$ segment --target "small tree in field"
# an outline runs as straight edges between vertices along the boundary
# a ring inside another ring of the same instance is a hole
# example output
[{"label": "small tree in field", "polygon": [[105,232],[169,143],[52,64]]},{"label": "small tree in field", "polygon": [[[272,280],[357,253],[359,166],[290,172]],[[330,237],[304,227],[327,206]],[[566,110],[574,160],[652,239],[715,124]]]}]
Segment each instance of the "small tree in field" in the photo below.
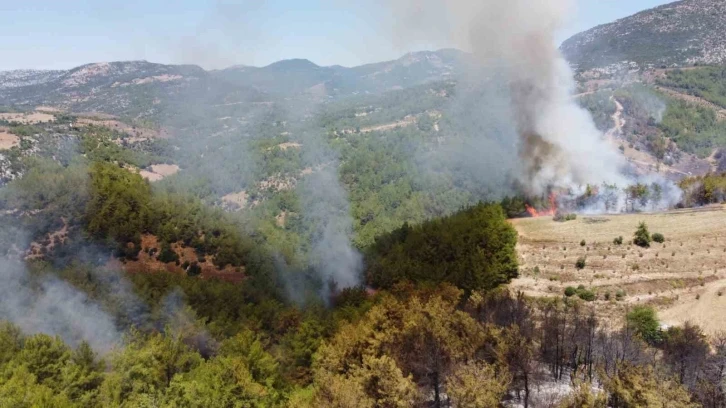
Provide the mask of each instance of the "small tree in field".
[{"label": "small tree in field", "polygon": [[636,231],[634,235],[633,243],[638,246],[646,248],[650,247],[651,237],[646,224],[643,222],[641,222]]},{"label": "small tree in field", "polygon": [[652,234],[652,240],[655,242],[659,243],[663,243],[665,240],[665,238],[663,234],[659,233],[656,233]]}]

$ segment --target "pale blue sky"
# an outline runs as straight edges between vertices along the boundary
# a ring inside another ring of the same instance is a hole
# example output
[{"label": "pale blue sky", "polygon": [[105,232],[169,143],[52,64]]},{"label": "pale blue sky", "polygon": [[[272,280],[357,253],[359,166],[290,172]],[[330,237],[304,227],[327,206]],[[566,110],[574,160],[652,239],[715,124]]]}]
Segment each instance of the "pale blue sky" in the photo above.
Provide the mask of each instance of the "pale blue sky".
[{"label": "pale blue sky", "polygon": [[[405,49],[391,41],[385,27],[385,8],[371,4],[378,0],[346,0],[250,0],[237,2],[217,0],[0,0],[0,70],[23,68],[40,68],[53,69],[68,68],[90,62],[141,59],[165,63],[196,63],[208,68],[218,68],[235,64],[264,65],[284,58],[307,58],[321,65],[338,64],[348,66],[396,58],[411,49]],[[669,1],[663,0],[577,0],[578,9],[565,30],[559,36],[562,40],[577,32]],[[447,44],[430,44],[417,47],[436,48]]]}]

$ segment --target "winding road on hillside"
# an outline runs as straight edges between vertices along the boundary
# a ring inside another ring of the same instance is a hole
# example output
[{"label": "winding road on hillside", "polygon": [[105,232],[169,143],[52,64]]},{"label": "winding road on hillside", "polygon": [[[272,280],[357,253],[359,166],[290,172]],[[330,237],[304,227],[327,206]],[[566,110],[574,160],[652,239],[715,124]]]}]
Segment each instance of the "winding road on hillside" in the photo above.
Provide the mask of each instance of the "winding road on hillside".
[{"label": "winding road on hillside", "polygon": [[624,107],[613,95],[609,98],[615,105],[616,109],[611,117],[614,123],[613,127],[605,133],[606,138],[613,146],[623,146],[625,158],[631,163],[641,168],[646,172],[651,172],[659,166],[661,172],[668,172],[687,177],[693,175],[658,162],[654,157],[649,154],[626,146],[624,142],[624,129],[626,122],[624,115]]}]

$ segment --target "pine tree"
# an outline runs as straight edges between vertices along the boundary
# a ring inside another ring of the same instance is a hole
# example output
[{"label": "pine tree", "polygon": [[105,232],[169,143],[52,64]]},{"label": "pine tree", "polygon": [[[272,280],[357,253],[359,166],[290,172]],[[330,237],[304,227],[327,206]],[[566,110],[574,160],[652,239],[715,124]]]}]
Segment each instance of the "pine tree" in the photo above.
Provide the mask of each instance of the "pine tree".
[{"label": "pine tree", "polygon": [[646,224],[643,222],[641,222],[636,231],[634,237],[633,243],[638,246],[646,248],[650,247],[651,237]]}]

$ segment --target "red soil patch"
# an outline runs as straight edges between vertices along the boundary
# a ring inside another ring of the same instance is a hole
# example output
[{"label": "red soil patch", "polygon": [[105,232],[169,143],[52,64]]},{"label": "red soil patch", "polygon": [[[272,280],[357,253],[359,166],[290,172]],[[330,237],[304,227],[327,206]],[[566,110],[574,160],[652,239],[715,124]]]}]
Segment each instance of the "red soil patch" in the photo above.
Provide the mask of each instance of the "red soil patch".
[{"label": "red soil patch", "polygon": [[175,262],[167,263],[160,262],[156,257],[149,254],[146,249],[157,249],[157,253],[161,246],[157,238],[153,235],[146,234],[142,236],[142,251],[139,253],[137,261],[132,261],[126,260],[122,262],[117,260],[112,261],[109,267],[117,267],[131,273],[146,273],[165,272],[186,275],[186,271],[180,266],[187,262],[197,262],[201,268],[200,278],[205,280],[210,279],[217,279],[233,283],[241,283],[245,278],[244,267],[237,268],[229,265],[222,269],[218,269],[213,263],[213,256],[207,256],[204,262],[199,262],[199,259],[194,249],[189,247],[185,247],[178,243],[172,244],[171,248],[179,257],[179,266]]}]

